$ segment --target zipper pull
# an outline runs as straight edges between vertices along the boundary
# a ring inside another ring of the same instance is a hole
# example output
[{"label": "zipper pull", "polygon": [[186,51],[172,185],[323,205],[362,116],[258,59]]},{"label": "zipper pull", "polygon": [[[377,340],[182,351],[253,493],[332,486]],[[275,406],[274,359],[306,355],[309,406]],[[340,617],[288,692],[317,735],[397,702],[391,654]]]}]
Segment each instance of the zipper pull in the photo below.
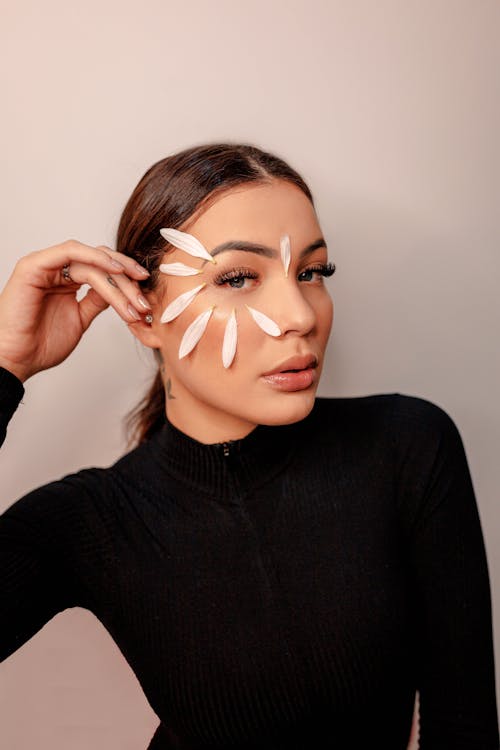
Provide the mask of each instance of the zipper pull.
[{"label": "zipper pull", "polygon": [[223,449],[223,454],[226,458],[227,457],[230,455],[230,446],[228,442],[224,442],[222,445]]}]

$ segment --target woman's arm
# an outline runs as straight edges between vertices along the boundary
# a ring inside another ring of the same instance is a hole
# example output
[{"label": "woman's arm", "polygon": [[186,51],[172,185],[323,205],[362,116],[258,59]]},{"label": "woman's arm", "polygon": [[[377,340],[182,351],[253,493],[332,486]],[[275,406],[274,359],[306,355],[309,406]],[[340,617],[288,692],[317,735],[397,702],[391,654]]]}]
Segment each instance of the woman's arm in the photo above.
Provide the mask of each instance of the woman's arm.
[{"label": "woman's arm", "polygon": [[[57,613],[79,603],[79,595],[58,540],[59,534],[56,530],[66,526],[69,536],[74,523],[71,508],[79,508],[64,492],[57,493],[48,485],[30,493],[13,504],[0,516],[0,661],[6,658],[27,641]],[[0,445],[4,438],[7,425],[24,392],[23,384],[12,373],[0,368]]]},{"label": "woman's arm", "polygon": [[[36,373],[61,363],[73,350],[96,316],[110,305],[128,325],[143,324],[142,317],[150,306],[141,293],[138,283],[150,274],[129,257],[115,252],[104,246],[92,247],[71,239],[61,244],[30,253],[19,260],[0,295],[0,366],[8,370],[23,382]],[[82,299],[77,299],[76,292],[85,283],[90,287]]]},{"label": "woman's arm", "polygon": [[477,504],[462,440],[453,420],[439,407],[425,400],[419,400],[416,417],[410,425],[412,436],[407,442],[400,483],[401,493],[404,498],[405,520],[408,536],[410,566],[415,586],[415,604],[417,623],[420,711],[420,750],[498,750],[499,742],[495,687],[491,602],[487,561]]},{"label": "woman's arm", "polygon": [[[32,253],[20,260],[0,295],[0,425],[0,443],[4,441],[7,425],[25,392],[22,383],[35,373],[57,365],[71,353],[95,317],[110,304],[128,325],[144,325],[141,317],[146,311],[138,283],[150,275],[131,259],[104,246],[92,247],[73,240]],[[4,659],[24,643],[58,612],[83,602],[73,563],[84,525],[82,521],[84,489],[64,480],[33,491],[10,506],[0,517],[0,660]],[[91,287],[83,298],[77,299],[76,292],[83,283]]]},{"label": "woman's arm", "polygon": [[[51,539],[50,531],[52,524],[57,529],[61,521],[56,515],[50,492],[41,488],[15,502],[0,517],[0,661],[6,658],[25,643],[59,612],[74,606],[82,606],[78,589],[74,584],[74,578],[56,540]],[[71,526],[67,532],[71,535]]]}]

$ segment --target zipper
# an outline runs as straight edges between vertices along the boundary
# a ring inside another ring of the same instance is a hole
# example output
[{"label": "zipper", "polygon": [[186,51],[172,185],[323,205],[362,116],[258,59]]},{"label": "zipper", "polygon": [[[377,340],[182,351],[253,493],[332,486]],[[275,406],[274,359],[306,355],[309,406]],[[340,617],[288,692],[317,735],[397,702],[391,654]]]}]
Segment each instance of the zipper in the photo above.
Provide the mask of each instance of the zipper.
[{"label": "zipper", "polygon": [[228,442],[224,442],[222,445],[223,450],[223,454],[226,458],[227,457],[230,455],[230,445]]}]

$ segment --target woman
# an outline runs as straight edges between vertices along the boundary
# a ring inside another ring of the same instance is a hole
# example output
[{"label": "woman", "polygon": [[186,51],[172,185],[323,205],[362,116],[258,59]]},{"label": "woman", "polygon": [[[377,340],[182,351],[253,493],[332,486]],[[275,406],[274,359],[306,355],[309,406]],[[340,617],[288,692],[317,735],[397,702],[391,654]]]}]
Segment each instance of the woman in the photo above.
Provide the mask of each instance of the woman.
[{"label": "woman", "polygon": [[[248,145],[212,144],[185,150],[154,165],[139,182],[122,215],[115,251],[72,241],[28,255],[18,263],[0,298],[1,415],[5,426],[21,398],[26,378],[65,359],[97,314],[110,304],[140,341],[156,352],[159,368],[152,389],[134,416],[138,446],[109,469],[87,469],[41,488],[14,503],[0,518],[2,595],[0,659],[18,649],[56,613],[72,605],[88,608],[102,621],[129,662],[161,722],[149,748],[405,748],[410,734],[415,694],[419,690],[422,749],[498,747],[489,582],[482,533],[464,449],[454,422],[441,408],[423,399],[397,394],[335,399],[315,398],[334,310],[323,279],[334,272],[308,188],[295,171],[276,157]],[[85,282],[92,288],[79,303],[74,292]]]}]

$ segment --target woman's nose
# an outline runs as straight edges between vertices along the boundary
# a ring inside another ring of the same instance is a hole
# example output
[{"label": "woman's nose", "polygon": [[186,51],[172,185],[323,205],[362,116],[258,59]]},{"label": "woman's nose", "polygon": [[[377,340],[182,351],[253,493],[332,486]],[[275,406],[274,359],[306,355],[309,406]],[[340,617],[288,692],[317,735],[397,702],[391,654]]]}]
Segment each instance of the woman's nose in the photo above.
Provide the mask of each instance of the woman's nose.
[{"label": "woman's nose", "polygon": [[281,336],[293,331],[301,335],[309,333],[316,324],[316,311],[295,283],[290,279],[286,279],[276,287],[271,316],[281,329]]}]

